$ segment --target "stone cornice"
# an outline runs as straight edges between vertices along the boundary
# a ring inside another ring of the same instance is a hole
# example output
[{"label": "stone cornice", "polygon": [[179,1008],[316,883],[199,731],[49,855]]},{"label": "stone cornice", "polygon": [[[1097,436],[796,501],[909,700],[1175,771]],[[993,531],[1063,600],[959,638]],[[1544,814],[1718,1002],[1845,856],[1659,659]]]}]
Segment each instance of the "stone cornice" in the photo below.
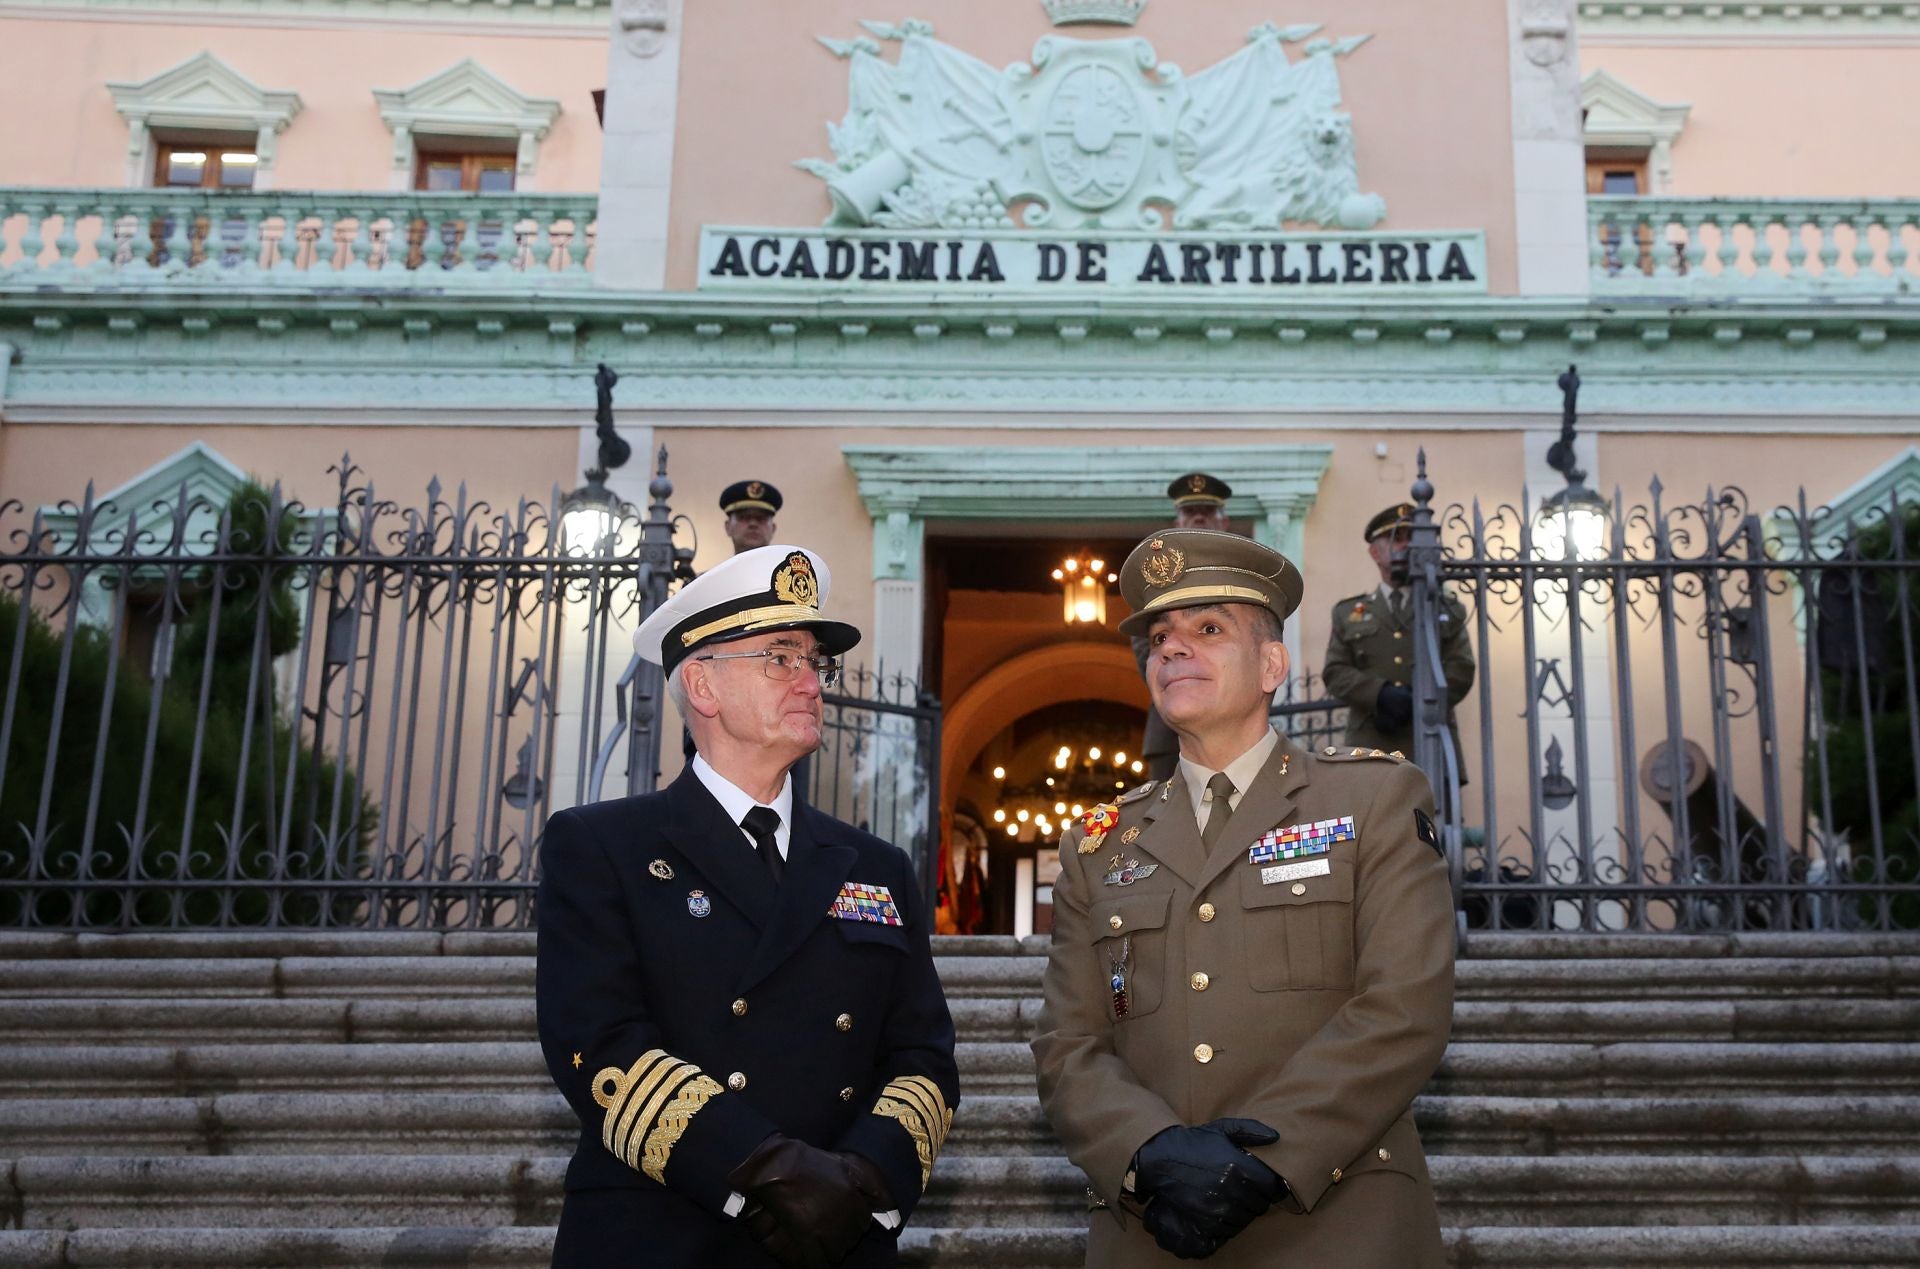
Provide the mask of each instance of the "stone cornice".
[{"label": "stone cornice", "polygon": [[610,23],[612,0],[334,0],[322,6],[307,0],[0,0],[0,17],[46,17],[67,20],[292,27],[326,27],[401,26],[454,31],[549,31],[577,35],[604,35]]},{"label": "stone cornice", "polygon": [[1827,44],[1879,45],[1920,41],[1920,4],[1895,2],[1795,0],[1580,0],[1576,8],[1580,43],[1595,46],[1679,42],[1759,42],[1814,45]]},{"label": "stone cornice", "polygon": [[1913,427],[1920,410],[1920,305],[1889,300],[1686,303],[1669,300],[1565,301],[1506,298],[1227,307],[1201,299],[1089,306],[1033,301],[844,300],[799,302],[675,293],[330,292],[323,295],[221,288],[84,293],[0,288],[0,339],[19,348],[5,405],[8,420],[208,418],[211,411],[283,421],[322,417],[404,422],[570,418],[596,360],[645,379],[651,408],[704,421],[844,425],[848,415],[989,417],[986,426],[1031,426],[1030,412],[1147,428],[1208,415],[1207,426],[1327,427],[1387,412],[1457,427],[1538,426],[1540,377],[1577,360],[1589,385],[1581,404],[1592,417],[1666,429],[1722,419],[1859,420],[1870,429]]}]

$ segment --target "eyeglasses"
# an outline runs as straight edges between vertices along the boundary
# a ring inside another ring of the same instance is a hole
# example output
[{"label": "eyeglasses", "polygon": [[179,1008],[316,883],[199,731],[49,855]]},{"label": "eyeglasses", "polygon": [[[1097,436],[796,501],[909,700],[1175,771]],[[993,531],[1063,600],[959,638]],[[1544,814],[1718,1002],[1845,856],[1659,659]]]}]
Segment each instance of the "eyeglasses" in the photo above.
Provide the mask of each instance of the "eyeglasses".
[{"label": "eyeglasses", "polygon": [[804,668],[810,669],[816,674],[823,689],[836,687],[841,677],[841,663],[838,658],[825,655],[805,656],[791,649],[776,648],[756,651],[700,655],[693,659],[707,661],[759,658],[763,660],[763,672],[768,679],[783,682],[793,680]]}]

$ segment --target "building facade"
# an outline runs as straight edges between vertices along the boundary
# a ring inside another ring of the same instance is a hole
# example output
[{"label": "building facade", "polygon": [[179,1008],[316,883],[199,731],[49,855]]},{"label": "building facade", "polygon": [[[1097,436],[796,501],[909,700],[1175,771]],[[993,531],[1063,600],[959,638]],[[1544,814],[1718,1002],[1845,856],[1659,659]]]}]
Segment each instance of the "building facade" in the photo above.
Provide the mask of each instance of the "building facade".
[{"label": "building facade", "polygon": [[[1145,693],[1115,621],[1068,622],[1054,568],[1111,561],[1170,516],[1166,482],[1196,469],[1228,480],[1232,523],[1299,562],[1309,599],[1287,633],[1297,667],[1318,669],[1341,598],[1374,585],[1360,529],[1426,473],[1447,542],[1563,486],[1547,455],[1561,425],[1560,372],[1579,364],[1580,465],[1621,508],[1701,503],[1736,488],[1748,508],[1860,504],[1920,485],[1917,122],[1900,97],[1920,36],[1911,6],[1557,3],[1349,4],[1284,25],[1268,4],[1125,0],[930,0],[903,14],[835,1],[691,5],[679,0],[337,0],[0,0],[0,103],[19,126],[0,136],[0,500],[21,515],[113,490],[124,504],[198,480],[217,492],[252,474],[316,509],[337,504],[342,455],[404,507],[439,493],[494,508],[553,501],[595,462],[594,367],[618,370],[617,422],[638,456],[606,484],[641,508],[662,446],[695,568],[725,556],[718,491],[744,477],[781,487],[780,537],[818,547],[835,566],[832,606],[867,630],[865,665],[917,681],[943,713],[938,761],[885,776],[939,817],[959,929],[1044,927],[1048,839],[1072,806],[1133,773]],[[1495,621],[1481,643],[1482,708],[1462,709],[1463,746],[1499,785],[1466,819],[1525,819],[1547,741],[1585,748],[1576,808],[1587,845],[1667,813],[1636,780],[1622,717],[1662,705],[1618,673],[1659,631],[1642,625],[1576,643],[1563,616],[1529,638]],[[599,696],[627,663],[619,618],[604,638],[562,637],[550,726],[527,760],[556,807],[585,794],[605,729]],[[1593,685],[1578,708],[1534,709],[1539,666],[1579,663]],[[520,749],[497,685],[453,676],[439,686],[502,724],[488,754]],[[1724,694],[1681,657],[1666,687],[1710,720]],[[1806,633],[1786,590],[1763,600],[1781,650]],[[1785,652],[1764,668],[1789,700],[1806,676]],[[1778,813],[1803,820],[1797,783]]]}]

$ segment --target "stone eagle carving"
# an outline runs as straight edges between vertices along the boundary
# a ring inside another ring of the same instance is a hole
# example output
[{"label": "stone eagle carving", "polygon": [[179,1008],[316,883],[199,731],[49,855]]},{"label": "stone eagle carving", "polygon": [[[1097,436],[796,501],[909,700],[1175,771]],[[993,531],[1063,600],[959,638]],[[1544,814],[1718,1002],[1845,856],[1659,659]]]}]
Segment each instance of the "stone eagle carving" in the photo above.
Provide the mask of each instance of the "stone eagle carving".
[{"label": "stone eagle carving", "polygon": [[[1300,224],[1367,230],[1385,218],[1384,199],[1359,189],[1351,117],[1342,108],[1337,62],[1371,38],[1310,39],[1296,61],[1287,50],[1317,34],[1318,25],[1256,26],[1241,51],[1191,76],[1157,59],[1150,42],[1139,38],[1083,40],[1048,34],[1035,44],[1031,61],[999,69],[934,37],[932,24],[912,18],[897,24],[865,20],[866,37],[819,42],[849,64],[849,110],[839,124],[826,124],[833,160],[801,159],[796,165],[823,180],[832,203],[828,227],[1012,229],[1260,230]],[[897,61],[882,58],[882,42],[899,44]]]}]

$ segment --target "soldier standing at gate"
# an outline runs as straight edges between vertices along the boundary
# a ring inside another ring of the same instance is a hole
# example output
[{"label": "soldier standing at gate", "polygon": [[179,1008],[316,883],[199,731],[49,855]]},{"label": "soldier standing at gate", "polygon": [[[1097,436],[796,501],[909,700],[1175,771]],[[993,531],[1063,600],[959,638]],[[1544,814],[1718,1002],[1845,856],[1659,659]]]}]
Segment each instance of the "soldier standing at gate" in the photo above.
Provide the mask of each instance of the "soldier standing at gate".
[{"label": "soldier standing at gate", "polygon": [[[1334,607],[1323,675],[1328,692],[1348,705],[1346,745],[1412,754],[1414,745],[1412,681],[1415,637],[1407,561],[1414,506],[1403,502],[1375,514],[1364,529],[1367,548],[1381,579],[1376,589],[1342,599]],[[1460,752],[1452,710],[1472,688],[1476,668],[1463,605],[1449,592],[1441,591],[1437,616],[1448,705],[1447,726],[1455,732],[1455,752]]]},{"label": "soldier standing at gate", "polygon": [[896,1232],[923,1192],[958,1101],[953,1026],[929,951],[931,916],[903,851],[805,805],[789,770],[820,742],[821,698],[860,632],[821,615],[830,579],[819,556],[792,546],[770,546],[736,555],[679,589],[634,635],[638,654],[664,667],[668,693],[691,726],[699,754],[666,791],[561,811],[549,820],[542,848],[537,979],[538,1027],[548,1071],[582,1121],[555,1242],[554,1265],[582,1269],[643,1264],[662,1267],[894,1265]]},{"label": "soldier standing at gate", "polygon": [[[1174,527],[1228,531],[1229,521],[1224,507],[1232,491],[1227,483],[1209,474],[1194,471],[1176,478],[1168,486],[1167,493],[1174,505]],[[1179,752],[1178,739],[1155,708],[1149,706],[1140,753],[1150,776],[1157,780],[1164,780],[1172,774]],[[1135,636],[1131,642],[1137,665],[1144,678],[1147,674],[1148,646],[1145,637]]]},{"label": "soldier standing at gate", "polygon": [[780,491],[769,483],[758,480],[743,480],[730,485],[720,495],[719,506],[725,515],[724,530],[736,553],[766,546],[773,542],[777,526],[774,518],[784,502]]},{"label": "soldier standing at gate", "polygon": [[1300,573],[1279,553],[1233,533],[1172,529],[1141,542],[1123,566],[1122,587],[1132,611],[1121,629],[1150,639],[1149,692],[1181,742],[1177,773],[1094,809],[1063,836],[1042,1014],[1033,1041],[1043,1107],[1071,1159],[1087,1174],[1094,1208],[1086,1264],[1100,1268],[1168,1265],[1168,1254],[1234,1266],[1338,1266],[1342,1269],[1436,1269],[1443,1261],[1437,1212],[1410,1104],[1442,1059],[1452,1018],[1454,926],[1447,871],[1439,852],[1430,786],[1419,769],[1378,749],[1304,750],[1270,728],[1267,703],[1289,669],[1281,628],[1302,597]]}]

